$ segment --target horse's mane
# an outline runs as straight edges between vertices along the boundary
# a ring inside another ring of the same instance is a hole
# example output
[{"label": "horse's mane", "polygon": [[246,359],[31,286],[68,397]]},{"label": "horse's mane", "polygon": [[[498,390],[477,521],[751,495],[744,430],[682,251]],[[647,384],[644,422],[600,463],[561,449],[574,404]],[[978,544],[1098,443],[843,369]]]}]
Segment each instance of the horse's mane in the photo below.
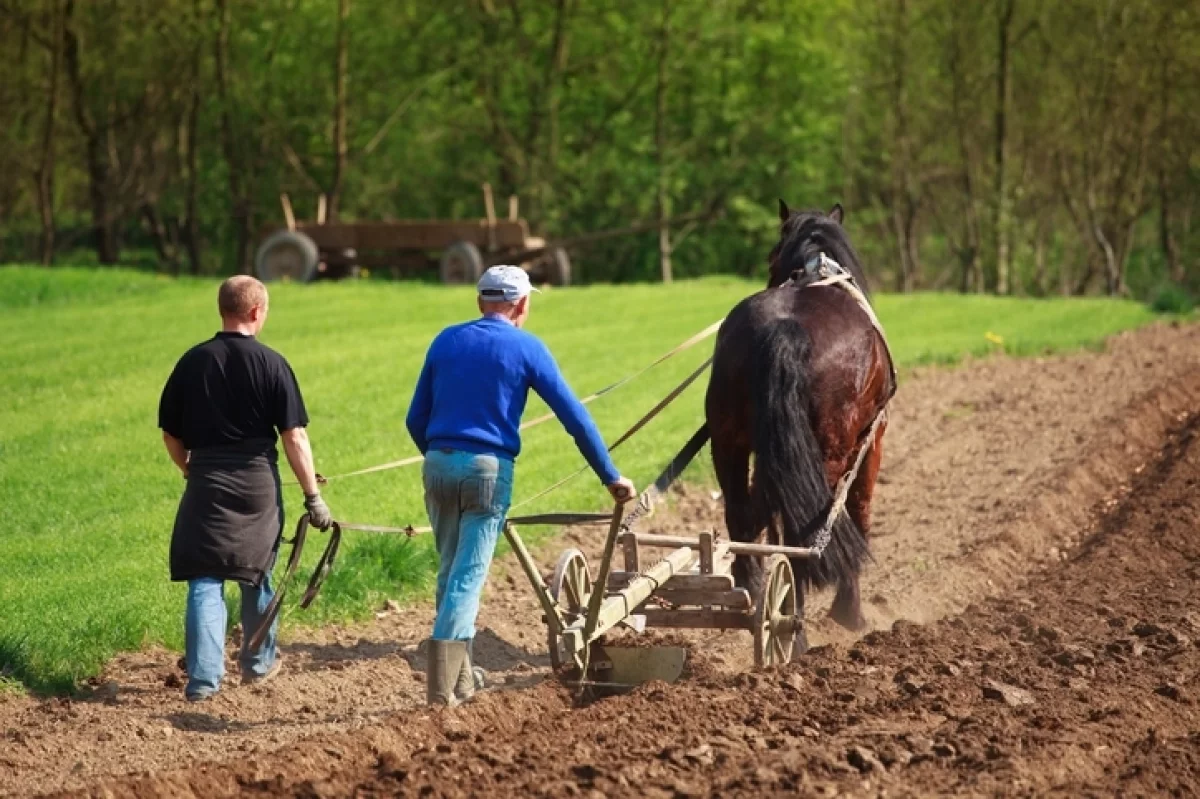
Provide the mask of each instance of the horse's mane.
[{"label": "horse's mane", "polygon": [[782,283],[796,270],[803,269],[810,260],[823,252],[849,271],[864,294],[869,294],[869,289],[861,263],[842,226],[838,221],[819,210],[803,210],[790,213],[789,218],[782,225],[780,242],[776,246],[777,258],[772,283]]}]

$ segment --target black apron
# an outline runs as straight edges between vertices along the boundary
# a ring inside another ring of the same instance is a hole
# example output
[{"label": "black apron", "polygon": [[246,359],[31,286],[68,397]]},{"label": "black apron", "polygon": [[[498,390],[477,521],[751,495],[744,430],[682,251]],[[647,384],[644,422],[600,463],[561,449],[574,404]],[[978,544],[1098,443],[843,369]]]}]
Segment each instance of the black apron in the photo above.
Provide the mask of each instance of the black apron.
[{"label": "black apron", "polygon": [[259,586],[272,564],[281,539],[284,516],[281,485],[274,442],[254,440],[227,447],[193,450],[190,455],[187,485],[176,516],[170,550],[171,580],[182,581],[202,577],[233,580]]}]

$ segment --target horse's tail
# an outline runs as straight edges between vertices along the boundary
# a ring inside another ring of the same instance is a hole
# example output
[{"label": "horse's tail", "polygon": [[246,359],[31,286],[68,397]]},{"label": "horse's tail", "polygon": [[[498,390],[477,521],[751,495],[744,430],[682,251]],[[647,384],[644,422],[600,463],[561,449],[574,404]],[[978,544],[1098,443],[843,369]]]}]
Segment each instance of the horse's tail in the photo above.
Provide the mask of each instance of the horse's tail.
[{"label": "horse's tail", "polygon": [[[812,343],[807,331],[796,319],[788,318],[773,320],[755,333],[751,385],[754,401],[754,453],[753,492],[757,509],[770,530],[788,546],[807,546],[824,521],[834,499],[826,481],[823,452],[815,434],[810,414],[812,392],[808,373]],[[822,556],[792,563],[798,579],[817,589],[858,573],[863,560],[869,556],[867,540],[844,511],[833,525],[831,539]]]}]

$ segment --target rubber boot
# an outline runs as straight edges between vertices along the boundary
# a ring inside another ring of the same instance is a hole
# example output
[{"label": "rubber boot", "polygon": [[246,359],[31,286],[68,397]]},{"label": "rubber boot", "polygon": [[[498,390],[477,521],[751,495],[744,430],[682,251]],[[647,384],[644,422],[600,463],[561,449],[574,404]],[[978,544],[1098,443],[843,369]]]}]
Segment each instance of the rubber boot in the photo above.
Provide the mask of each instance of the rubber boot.
[{"label": "rubber boot", "polygon": [[427,704],[431,706],[447,706],[452,707],[460,703],[455,695],[455,687],[467,657],[467,649],[466,642],[429,639],[427,662]]},{"label": "rubber boot", "polygon": [[455,696],[462,702],[469,701],[477,691],[483,690],[485,686],[485,674],[482,668],[474,666],[473,647],[474,639],[469,639],[465,642],[467,654],[459,673],[455,687]]},{"label": "rubber boot", "polygon": [[486,673],[483,668],[476,666],[473,653],[474,645],[474,638],[468,640],[468,654],[474,686],[476,692],[483,690],[486,686]]},{"label": "rubber boot", "polygon": [[472,651],[471,640],[462,642],[466,649],[466,655],[457,674],[454,690],[454,695],[459,702],[468,702],[473,698],[476,689],[472,666]]}]

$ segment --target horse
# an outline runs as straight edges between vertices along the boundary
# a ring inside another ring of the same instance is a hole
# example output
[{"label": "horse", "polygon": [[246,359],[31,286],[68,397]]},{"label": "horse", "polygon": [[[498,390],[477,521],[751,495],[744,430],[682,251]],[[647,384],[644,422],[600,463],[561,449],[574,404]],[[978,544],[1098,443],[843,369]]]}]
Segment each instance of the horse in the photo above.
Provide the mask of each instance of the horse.
[{"label": "horse", "polygon": [[[839,203],[829,211],[793,211],[780,199],[780,239],[770,252],[768,287],[735,305],[719,330],[705,404],[714,468],[725,502],[725,519],[730,541],[761,541],[792,546],[809,546],[834,504],[835,487],[856,463],[861,448],[870,445],[846,496],[844,512],[838,514],[821,557],[791,560],[797,583],[797,613],[803,617],[804,590],[838,585],[830,616],[845,628],[858,632],[868,626],[860,606],[859,573],[869,554],[867,535],[871,526],[871,503],[882,456],[886,404],[895,391],[895,377],[887,346],[872,317],[847,290],[836,285],[805,285],[806,270],[830,257],[848,271],[864,296],[869,296],[864,270],[842,226],[844,211]],[[764,577],[761,558],[739,556],[732,567],[736,583],[758,597]],[[808,645],[801,628],[794,644],[801,653]]]}]

